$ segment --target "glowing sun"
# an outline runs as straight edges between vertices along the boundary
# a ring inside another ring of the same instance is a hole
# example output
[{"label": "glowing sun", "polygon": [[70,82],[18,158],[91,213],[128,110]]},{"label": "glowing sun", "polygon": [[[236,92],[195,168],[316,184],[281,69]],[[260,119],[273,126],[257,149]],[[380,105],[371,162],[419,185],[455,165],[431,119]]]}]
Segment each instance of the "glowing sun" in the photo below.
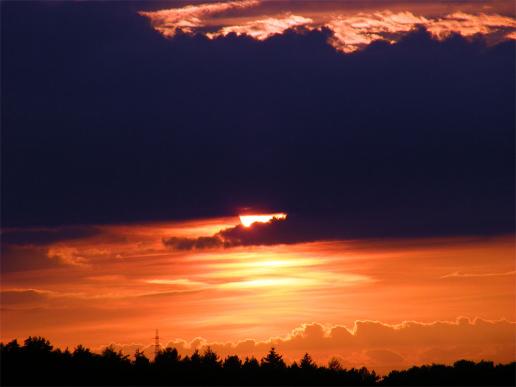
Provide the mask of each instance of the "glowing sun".
[{"label": "glowing sun", "polygon": [[239,216],[241,224],[245,227],[249,227],[254,223],[258,222],[262,223],[266,223],[274,219],[282,220],[286,219],[287,215],[288,214],[282,213],[275,213],[271,214],[261,214],[245,215],[241,215]]}]

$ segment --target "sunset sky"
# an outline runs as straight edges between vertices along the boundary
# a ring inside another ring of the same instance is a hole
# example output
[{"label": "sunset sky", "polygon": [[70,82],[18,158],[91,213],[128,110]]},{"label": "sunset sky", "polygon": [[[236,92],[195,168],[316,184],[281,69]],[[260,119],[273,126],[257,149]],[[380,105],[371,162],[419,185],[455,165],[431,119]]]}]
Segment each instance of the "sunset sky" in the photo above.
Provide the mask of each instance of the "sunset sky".
[{"label": "sunset sky", "polygon": [[162,346],[174,346],[184,354],[210,346],[222,356],[234,353],[261,358],[273,345],[291,362],[308,352],[322,365],[335,356],[346,367],[366,366],[381,372],[427,363],[450,363],[461,358],[507,362],[516,360],[516,272],[514,227],[515,71],[516,18],[512,1],[275,1],[243,0],[222,2],[164,1],[96,2],[2,2],[2,167],[1,342],[40,334],[62,349],[82,344],[98,350],[112,343],[130,355],[139,347],[152,357],[154,329],[159,329]]}]

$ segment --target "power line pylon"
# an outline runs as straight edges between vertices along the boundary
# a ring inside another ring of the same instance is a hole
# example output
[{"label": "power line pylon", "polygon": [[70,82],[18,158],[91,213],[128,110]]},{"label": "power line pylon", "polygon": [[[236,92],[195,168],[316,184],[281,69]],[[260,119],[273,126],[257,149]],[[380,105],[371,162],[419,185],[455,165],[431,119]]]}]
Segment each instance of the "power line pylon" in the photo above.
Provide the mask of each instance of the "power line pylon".
[{"label": "power line pylon", "polygon": [[160,351],[159,334],[158,329],[156,329],[155,339],[155,343],[154,347],[155,351],[155,358],[156,358]]}]

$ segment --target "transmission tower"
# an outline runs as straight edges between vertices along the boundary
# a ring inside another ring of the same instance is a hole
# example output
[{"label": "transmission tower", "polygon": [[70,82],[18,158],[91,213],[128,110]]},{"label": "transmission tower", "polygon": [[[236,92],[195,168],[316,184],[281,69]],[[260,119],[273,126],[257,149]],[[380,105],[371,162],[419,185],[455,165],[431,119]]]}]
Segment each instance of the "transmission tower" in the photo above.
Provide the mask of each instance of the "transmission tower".
[{"label": "transmission tower", "polygon": [[155,351],[155,357],[159,354],[160,350],[159,335],[158,329],[156,329],[155,338],[155,343],[154,347]]}]

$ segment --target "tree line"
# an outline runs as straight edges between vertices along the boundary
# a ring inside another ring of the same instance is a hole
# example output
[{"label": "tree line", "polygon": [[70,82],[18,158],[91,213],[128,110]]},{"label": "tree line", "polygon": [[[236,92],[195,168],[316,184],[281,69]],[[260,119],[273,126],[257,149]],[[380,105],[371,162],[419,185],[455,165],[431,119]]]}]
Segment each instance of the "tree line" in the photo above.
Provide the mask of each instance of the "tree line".
[{"label": "tree line", "polygon": [[49,341],[41,337],[28,337],[21,346],[16,339],[6,344],[0,343],[1,385],[84,385],[96,386],[117,385],[240,385],[244,386],[273,385],[340,386],[366,386],[383,385],[388,386],[485,385],[516,386],[516,362],[496,365],[489,361],[474,362],[463,360],[455,362],[452,366],[432,364],[400,371],[393,371],[381,378],[376,373],[365,368],[344,369],[337,359],[331,359],[327,366],[318,366],[307,352],[299,362],[287,364],[279,353],[273,348],[260,360],[253,357],[241,359],[235,354],[222,359],[208,347],[204,352],[195,351],[191,356],[181,356],[175,348],[166,348],[158,352],[153,362],[138,349],[133,358],[107,346],[100,355],[79,344],[73,351],[54,349]]}]

